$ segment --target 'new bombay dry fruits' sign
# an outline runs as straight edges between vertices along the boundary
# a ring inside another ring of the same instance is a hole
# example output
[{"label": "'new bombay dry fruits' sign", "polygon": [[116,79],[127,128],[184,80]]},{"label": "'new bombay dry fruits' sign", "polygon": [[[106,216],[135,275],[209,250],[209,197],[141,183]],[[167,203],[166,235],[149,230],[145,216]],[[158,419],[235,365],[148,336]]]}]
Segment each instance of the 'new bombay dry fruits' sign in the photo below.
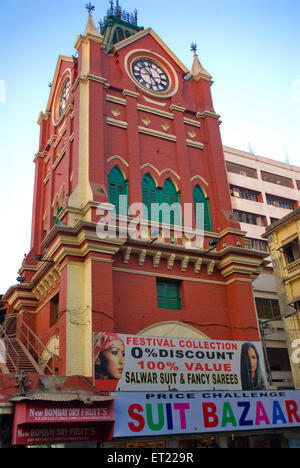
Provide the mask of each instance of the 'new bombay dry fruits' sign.
[{"label": "'new bombay dry fruits' sign", "polygon": [[159,337],[150,337],[131,335],[121,335],[100,332],[94,334],[94,378],[97,388],[105,390],[132,391],[147,391],[190,390],[197,391],[218,389],[223,390],[262,390],[266,388],[266,382],[262,348],[260,343],[224,341]]}]

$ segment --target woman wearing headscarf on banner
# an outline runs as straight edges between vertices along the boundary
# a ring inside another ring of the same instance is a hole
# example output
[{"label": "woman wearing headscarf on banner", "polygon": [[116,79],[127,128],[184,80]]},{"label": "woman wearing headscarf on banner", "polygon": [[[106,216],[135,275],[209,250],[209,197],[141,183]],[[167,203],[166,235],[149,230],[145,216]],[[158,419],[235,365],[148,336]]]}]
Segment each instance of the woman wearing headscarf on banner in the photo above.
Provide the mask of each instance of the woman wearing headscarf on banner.
[{"label": "woman wearing headscarf on banner", "polygon": [[123,341],[117,334],[109,333],[96,333],[94,336],[94,374],[95,382],[98,383],[97,387],[104,390],[108,390],[112,391],[116,389],[119,381],[122,377],[124,369],[125,346]]},{"label": "woman wearing headscarf on banner", "polygon": [[262,390],[266,389],[266,385],[262,372],[260,362],[260,357],[254,344],[248,342],[248,343],[243,344],[241,352],[241,368],[242,390]]}]

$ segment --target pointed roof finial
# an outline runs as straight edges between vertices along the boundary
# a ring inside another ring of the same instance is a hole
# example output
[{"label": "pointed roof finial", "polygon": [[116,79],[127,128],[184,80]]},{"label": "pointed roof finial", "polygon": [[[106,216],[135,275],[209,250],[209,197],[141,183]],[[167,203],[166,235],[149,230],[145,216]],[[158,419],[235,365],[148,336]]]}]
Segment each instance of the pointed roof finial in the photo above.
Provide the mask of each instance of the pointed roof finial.
[{"label": "pointed roof finial", "polygon": [[194,59],[192,68],[191,73],[193,80],[198,81],[202,78],[209,81],[213,78],[212,77],[203,67],[199,59],[197,54],[198,46],[194,41],[191,45],[191,51],[194,52]]},{"label": "pointed roof finial", "polygon": [[95,9],[95,6],[92,5],[90,1],[89,3],[85,5],[85,7],[89,13],[87,25],[84,34],[84,36],[91,35],[95,37],[103,38],[101,34],[96,27],[91,14]]},{"label": "pointed roof finial", "polygon": [[89,3],[85,5],[85,8],[88,12],[90,16],[91,14],[95,9],[95,5],[94,7],[90,1]]},{"label": "pointed roof finial", "polygon": [[194,52],[195,55],[197,52],[198,47],[197,43],[193,42],[191,45],[191,51]]}]

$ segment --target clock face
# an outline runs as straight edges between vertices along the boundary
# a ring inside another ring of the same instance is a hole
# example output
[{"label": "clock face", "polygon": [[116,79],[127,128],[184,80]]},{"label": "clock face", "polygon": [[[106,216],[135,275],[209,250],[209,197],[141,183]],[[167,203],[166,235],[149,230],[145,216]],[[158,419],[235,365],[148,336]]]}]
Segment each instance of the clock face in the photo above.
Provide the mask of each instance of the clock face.
[{"label": "clock face", "polygon": [[71,81],[69,77],[64,84],[60,97],[59,102],[59,107],[58,112],[59,118],[62,116],[66,108],[67,101],[69,96],[71,84]]},{"label": "clock face", "polygon": [[132,67],[132,71],[133,75],[140,85],[141,85],[148,90],[155,92],[160,93],[166,92],[169,88],[170,82],[169,78],[166,72],[156,63],[150,59],[138,59],[133,62]]}]

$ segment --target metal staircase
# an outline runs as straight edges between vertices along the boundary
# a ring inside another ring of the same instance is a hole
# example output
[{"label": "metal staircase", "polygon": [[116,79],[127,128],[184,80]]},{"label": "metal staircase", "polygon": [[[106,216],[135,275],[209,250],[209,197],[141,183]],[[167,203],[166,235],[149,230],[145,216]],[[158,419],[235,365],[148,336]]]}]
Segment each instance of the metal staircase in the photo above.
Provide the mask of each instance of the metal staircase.
[{"label": "metal staircase", "polygon": [[[39,338],[20,316],[17,315],[7,316],[3,326],[0,325],[0,339],[4,342],[6,354],[5,359],[5,364],[0,364],[0,373],[8,374],[12,373],[18,375],[22,373],[29,374],[41,374],[55,375],[55,361],[59,358],[49,351]],[[41,368],[40,363],[43,362],[43,356],[47,353],[49,364],[45,365]]]}]

